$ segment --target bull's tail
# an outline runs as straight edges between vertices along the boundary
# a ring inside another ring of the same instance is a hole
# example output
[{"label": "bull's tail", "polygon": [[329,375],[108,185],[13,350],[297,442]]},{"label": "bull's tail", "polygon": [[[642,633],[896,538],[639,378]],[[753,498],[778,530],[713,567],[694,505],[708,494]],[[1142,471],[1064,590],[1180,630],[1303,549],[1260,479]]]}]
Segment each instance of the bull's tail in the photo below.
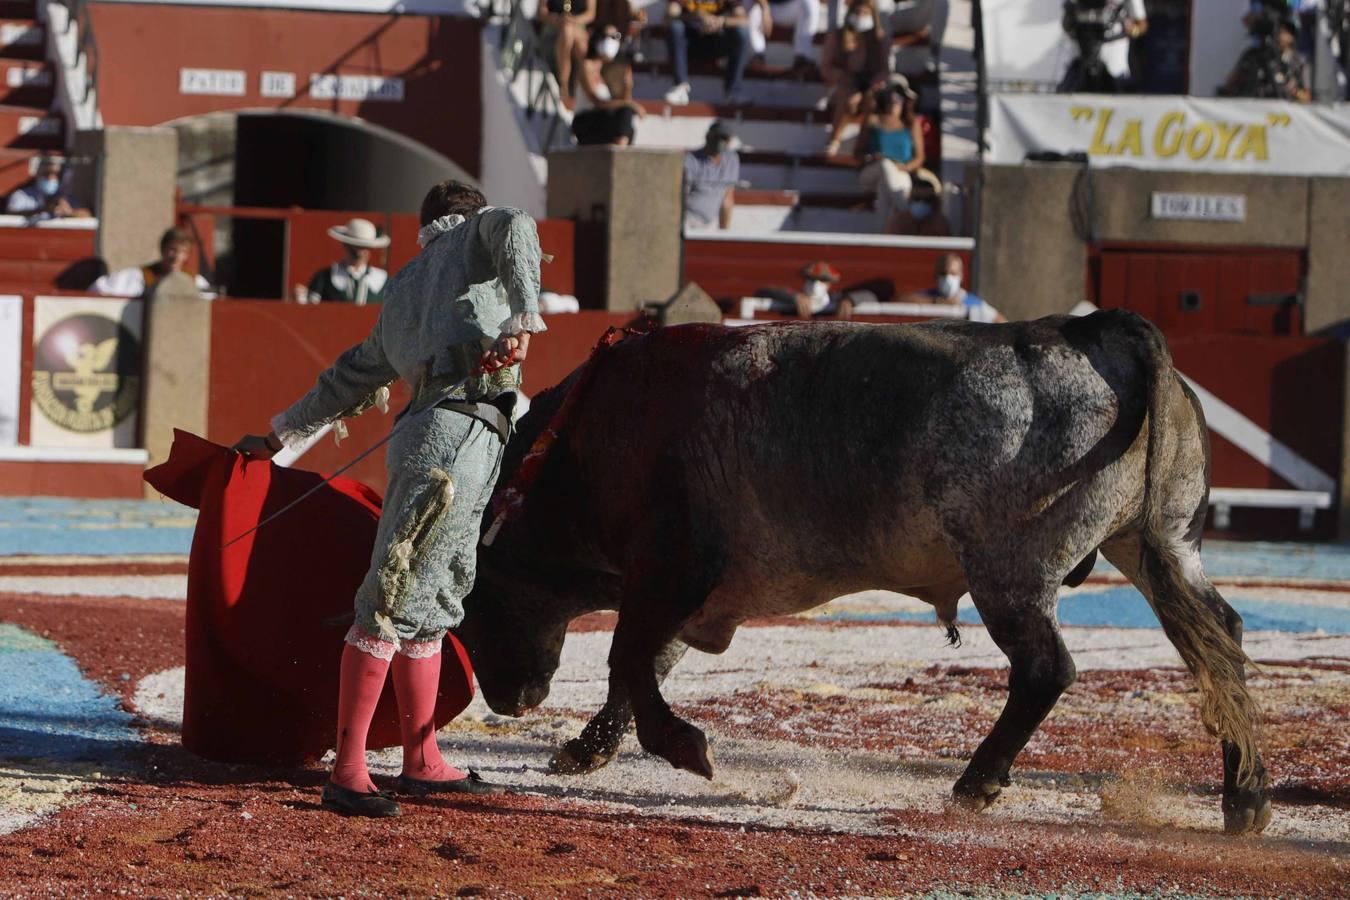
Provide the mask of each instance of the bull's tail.
[{"label": "bull's tail", "polygon": [[[1198,562],[1199,541],[1186,536],[1186,520],[1169,521],[1166,515],[1165,478],[1159,478],[1158,468],[1171,419],[1171,404],[1177,377],[1166,342],[1156,328],[1140,320],[1147,334],[1148,358],[1145,366],[1148,396],[1148,428],[1143,496],[1140,571],[1151,591],[1150,601],[1164,631],[1196,681],[1201,694],[1201,720],[1210,733],[1233,744],[1240,754],[1238,779],[1245,783],[1257,773],[1260,709],[1245,685],[1245,670],[1250,660],[1222,616],[1226,606],[1197,566],[1183,566],[1183,557],[1194,556]],[[1192,518],[1204,516],[1207,498],[1203,498]],[[1195,427],[1207,427],[1196,403]],[[1201,440],[1208,457],[1208,440]],[[1208,473],[1209,459],[1201,461]]]}]

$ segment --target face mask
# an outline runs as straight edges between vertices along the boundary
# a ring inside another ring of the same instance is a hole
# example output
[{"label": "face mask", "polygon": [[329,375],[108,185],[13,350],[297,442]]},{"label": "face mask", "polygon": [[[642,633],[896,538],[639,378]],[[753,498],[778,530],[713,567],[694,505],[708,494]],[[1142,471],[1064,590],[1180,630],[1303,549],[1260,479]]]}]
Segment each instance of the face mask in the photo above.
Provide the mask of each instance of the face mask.
[{"label": "face mask", "polygon": [[810,308],[813,313],[819,312],[829,305],[829,282],[813,279],[806,279],[804,283],[803,292],[810,300]]},{"label": "face mask", "polygon": [[55,177],[42,178],[37,181],[37,186],[39,190],[44,196],[49,197],[55,196],[58,192],[60,183],[59,178]]},{"label": "face mask", "polygon": [[874,30],[874,20],[871,16],[853,15],[849,17],[850,27],[855,31],[862,33]]},{"label": "face mask", "polygon": [[917,219],[923,219],[928,217],[932,211],[932,204],[926,201],[918,200],[909,202],[909,210],[912,216]]},{"label": "face mask", "polygon": [[619,37],[608,36],[600,41],[598,47],[598,51],[600,58],[606,61],[611,61],[618,55],[621,45],[621,41]]},{"label": "face mask", "polygon": [[941,296],[947,297],[954,296],[960,289],[960,277],[952,274],[947,274],[939,277],[937,287]]}]

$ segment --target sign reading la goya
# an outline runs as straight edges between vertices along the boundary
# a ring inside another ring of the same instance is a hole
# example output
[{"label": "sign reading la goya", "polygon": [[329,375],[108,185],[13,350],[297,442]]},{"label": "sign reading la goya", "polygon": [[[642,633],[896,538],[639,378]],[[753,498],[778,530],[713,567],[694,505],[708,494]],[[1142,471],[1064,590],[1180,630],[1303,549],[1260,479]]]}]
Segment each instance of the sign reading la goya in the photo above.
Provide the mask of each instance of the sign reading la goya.
[{"label": "sign reading la goya", "polygon": [[1094,166],[1123,166],[1159,170],[1305,175],[1350,175],[1350,107],[1339,105],[1306,105],[1268,100],[1212,99],[1178,96],[1037,95],[996,95],[991,98],[988,159],[997,164],[1021,164],[1031,152],[1086,153]]},{"label": "sign reading la goya", "polygon": [[142,301],[57,297],[35,298],[32,386],[31,443],[35,446],[125,447],[137,446],[137,414],[140,395],[142,355]]}]

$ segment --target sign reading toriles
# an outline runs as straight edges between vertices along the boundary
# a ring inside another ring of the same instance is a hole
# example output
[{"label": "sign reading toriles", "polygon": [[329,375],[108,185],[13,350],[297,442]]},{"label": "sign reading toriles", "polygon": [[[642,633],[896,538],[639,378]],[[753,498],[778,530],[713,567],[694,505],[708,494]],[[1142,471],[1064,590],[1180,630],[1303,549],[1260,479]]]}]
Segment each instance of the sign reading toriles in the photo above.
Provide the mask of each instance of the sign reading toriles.
[{"label": "sign reading toriles", "polygon": [[1151,197],[1151,217],[1155,219],[1212,221],[1219,222],[1244,222],[1246,215],[1246,195],[1152,192]]},{"label": "sign reading toriles", "polygon": [[1309,175],[1350,175],[1350,108],[1339,106],[1311,106],[1265,100],[1207,99],[1178,96],[1161,97],[1093,95],[996,95],[990,99],[989,158],[996,164],[1021,164],[1028,154],[1037,152],[1086,153],[1094,165],[1182,171]]},{"label": "sign reading toriles", "polygon": [[137,413],[140,395],[142,354],[141,339],[142,304],[138,301],[76,298],[39,297],[35,299],[32,389],[31,443],[36,446],[131,447],[137,446]]}]

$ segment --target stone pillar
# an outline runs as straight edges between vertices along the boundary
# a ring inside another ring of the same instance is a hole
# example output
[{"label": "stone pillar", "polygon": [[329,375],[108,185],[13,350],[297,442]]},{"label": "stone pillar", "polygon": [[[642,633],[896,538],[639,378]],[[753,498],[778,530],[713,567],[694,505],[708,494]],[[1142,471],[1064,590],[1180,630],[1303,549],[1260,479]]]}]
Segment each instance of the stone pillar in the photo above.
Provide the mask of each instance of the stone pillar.
[{"label": "stone pillar", "polygon": [[91,199],[99,222],[97,252],[112,271],[153,261],[159,257],[159,240],[163,232],[174,224],[177,160],[177,134],[173,128],[110,126],[100,130],[77,133],[75,149],[78,156],[95,158],[98,171]]},{"label": "stone pillar", "polygon": [[[207,431],[211,337],[211,301],[203,300],[189,275],[180,274],[169,276],[157,284],[145,303],[146,334],[143,367],[145,382],[141,410],[142,445],[149,455],[147,467],[156,465],[167,459],[176,427],[204,437]],[[146,485],[146,497],[156,496],[156,492]]]},{"label": "stone pillar", "polygon": [[1087,270],[1087,247],[1074,225],[1075,186],[1084,171],[1078,164],[1026,164],[1019,166],[987,166],[983,168],[973,290],[1010,319],[1030,319],[1046,315],[1064,313],[1085,297]]},{"label": "stone pillar", "polygon": [[[683,152],[599,146],[568,148],[549,154],[547,217],[601,224],[605,257],[605,309],[617,312],[633,311],[671,297],[680,287],[682,260],[682,198]],[[580,271],[586,261],[579,259],[576,264]]]},{"label": "stone pillar", "polygon": [[1350,320],[1350,293],[1346,289],[1350,282],[1350,254],[1346,253],[1345,239],[1350,230],[1350,177],[1318,177],[1309,180],[1309,199],[1305,329],[1308,334]]}]

